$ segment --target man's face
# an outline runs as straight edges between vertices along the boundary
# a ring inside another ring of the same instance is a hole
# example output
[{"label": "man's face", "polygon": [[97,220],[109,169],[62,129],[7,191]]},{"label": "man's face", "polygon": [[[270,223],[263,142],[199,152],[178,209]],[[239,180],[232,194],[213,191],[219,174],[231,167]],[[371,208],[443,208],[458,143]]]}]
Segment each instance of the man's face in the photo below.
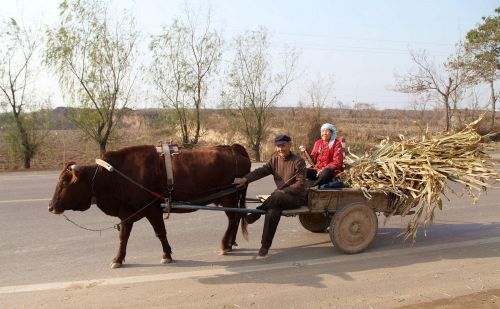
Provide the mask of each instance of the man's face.
[{"label": "man's face", "polygon": [[285,157],[290,153],[291,146],[291,142],[284,142],[284,143],[277,145],[276,146],[276,150],[280,157],[284,158]]}]

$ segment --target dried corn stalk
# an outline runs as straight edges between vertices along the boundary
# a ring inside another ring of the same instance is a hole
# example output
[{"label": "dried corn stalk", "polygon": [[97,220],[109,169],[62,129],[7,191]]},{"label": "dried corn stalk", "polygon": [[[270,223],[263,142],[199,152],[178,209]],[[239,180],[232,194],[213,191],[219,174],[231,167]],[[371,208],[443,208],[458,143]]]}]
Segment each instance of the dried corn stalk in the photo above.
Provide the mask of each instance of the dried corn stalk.
[{"label": "dried corn stalk", "polygon": [[361,189],[367,198],[370,198],[370,191],[377,191],[393,195],[392,212],[387,213],[388,217],[395,214],[403,215],[414,213],[403,235],[405,239],[412,237],[413,241],[417,239],[418,225],[423,224],[425,233],[427,225],[433,222],[435,207],[442,209],[442,196],[447,191],[457,194],[448,185],[448,180],[461,184],[475,203],[478,199],[479,192],[491,187],[491,179],[500,181],[499,175],[494,169],[494,164],[481,150],[481,136],[475,131],[474,127],[480,120],[476,120],[460,132],[431,137],[424,134],[421,139],[412,139],[406,140],[401,136],[398,142],[388,143],[388,140],[372,155],[357,159],[340,177],[348,186]]}]

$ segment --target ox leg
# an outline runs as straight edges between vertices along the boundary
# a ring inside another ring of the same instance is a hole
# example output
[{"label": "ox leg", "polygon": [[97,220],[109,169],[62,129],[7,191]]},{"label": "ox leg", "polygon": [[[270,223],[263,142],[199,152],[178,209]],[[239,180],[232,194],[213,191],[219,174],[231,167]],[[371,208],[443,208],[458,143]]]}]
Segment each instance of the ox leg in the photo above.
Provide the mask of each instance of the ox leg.
[{"label": "ox leg", "polygon": [[121,267],[125,259],[126,253],[126,249],[129,237],[133,226],[133,222],[129,221],[130,222],[122,223],[120,225],[119,237],[120,239],[120,244],[118,252],[116,256],[113,260],[111,266],[111,268],[117,268]]},{"label": "ox leg", "polygon": [[165,224],[163,220],[163,213],[161,212],[146,216],[147,220],[149,221],[152,226],[154,230],[156,235],[160,241],[162,246],[163,252],[163,256],[161,260],[161,264],[171,263],[172,261],[171,252],[172,254],[171,248],[168,242]]},{"label": "ox leg", "polygon": [[221,244],[221,250],[219,254],[224,255],[232,250],[232,246],[235,245],[237,246],[236,242],[235,242],[239,224],[240,217],[237,213],[226,212],[226,214],[228,218],[228,226],[226,231],[222,239]]}]

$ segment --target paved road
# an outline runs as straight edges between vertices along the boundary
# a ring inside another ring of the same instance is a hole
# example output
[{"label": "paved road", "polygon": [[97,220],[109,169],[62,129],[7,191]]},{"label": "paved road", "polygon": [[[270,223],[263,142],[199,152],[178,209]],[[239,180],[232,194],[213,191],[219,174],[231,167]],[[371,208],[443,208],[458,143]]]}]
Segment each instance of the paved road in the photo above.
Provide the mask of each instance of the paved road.
[{"label": "paved road", "polygon": [[[468,197],[452,198],[438,214],[435,223],[427,230],[428,236],[413,246],[396,238],[407,222],[396,216],[384,225],[383,216],[379,221],[380,228],[375,240],[366,252],[355,255],[344,255],[334,250],[327,234],[313,234],[303,229],[295,218],[282,218],[269,258],[256,260],[263,220],[249,227],[250,242],[238,239],[241,248],[227,256],[218,256],[219,242],[225,229],[226,221],[224,213],[201,211],[190,214],[174,215],[166,222],[169,240],[173,248],[175,263],[160,266],[161,248],[148,222],[138,222],[132,231],[125,267],[113,270],[108,267],[118,247],[117,232],[111,229],[100,233],[85,231],[46,210],[58,172],[0,173],[0,308],[35,307],[88,307],[229,308],[392,308],[500,288],[500,190],[492,190],[482,196],[478,205],[472,206]],[[96,229],[111,227],[117,220],[102,213],[94,207],[84,213],[66,212],[71,219],[86,227]],[[249,195],[269,193],[273,187],[271,179],[267,178],[251,185]]]}]

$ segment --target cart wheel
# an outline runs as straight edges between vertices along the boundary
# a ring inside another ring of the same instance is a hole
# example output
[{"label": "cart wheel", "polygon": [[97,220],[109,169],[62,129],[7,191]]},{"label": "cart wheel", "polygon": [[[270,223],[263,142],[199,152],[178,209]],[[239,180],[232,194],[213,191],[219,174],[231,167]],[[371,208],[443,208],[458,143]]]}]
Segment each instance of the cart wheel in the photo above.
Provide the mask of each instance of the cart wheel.
[{"label": "cart wheel", "polygon": [[320,213],[311,213],[307,214],[300,214],[299,216],[299,220],[302,226],[310,232],[319,233],[325,232],[328,226],[329,222],[328,217],[324,215],[326,214]]},{"label": "cart wheel", "polygon": [[333,244],[342,252],[350,254],[358,253],[367,248],[374,238],[377,232],[378,226],[378,219],[373,209],[362,203],[354,203],[343,206],[335,212],[330,224],[330,237]]}]

